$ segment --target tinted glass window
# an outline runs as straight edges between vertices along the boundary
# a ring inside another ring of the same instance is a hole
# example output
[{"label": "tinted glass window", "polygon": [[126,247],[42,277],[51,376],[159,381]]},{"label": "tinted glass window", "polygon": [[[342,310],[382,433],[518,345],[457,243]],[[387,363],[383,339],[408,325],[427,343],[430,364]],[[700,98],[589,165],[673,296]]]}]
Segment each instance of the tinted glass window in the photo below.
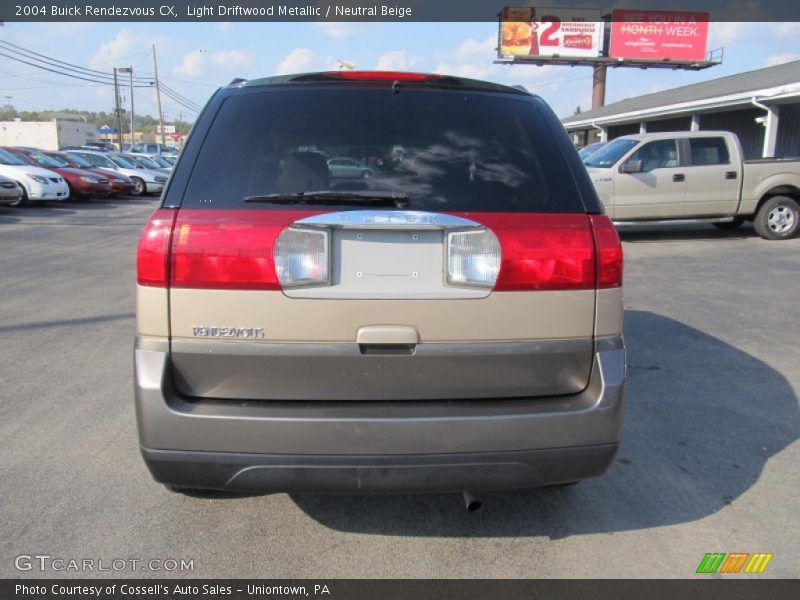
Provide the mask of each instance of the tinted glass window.
[{"label": "tinted glass window", "polygon": [[111,160],[119,166],[124,168],[133,169],[137,168],[136,164],[132,161],[125,157],[117,155],[112,155],[114,156],[109,156],[110,160]]},{"label": "tinted glass window", "polygon": [[269,204],[244,204],[244,197],[326,190],[395,192],[408,195],[410,210],[583,212],[583,207],[568,167],[547,124],[531,99],[491,94],[405,89],[396,94],[387,89],[357,88],[274,90],[232,96],[224,101],[200,150],[183,201],[184,206],[210,208],[219,207],[276,208]]},{"label": "tinted glass window", "polygon": [[78,155],[86,160],[93,165],[98,166],[109,166],[109,162],[107,158],[96,155],[90,154],[81,154],[83,155]]},{"label": "tinted glass window", "polygon": [[93,165],[82,157],[74,154],[62,154],[57,157],[73,166],[84,167],[90,167]]},{"label": "tinted glass window", "polygon": [[26,161],[17,155],[14,154],[3,149],[0,149],[0,164],[11,165],[24,165],[28,164]]},{"label": "tinted glass window", "polygon": [[677,146],[676,140],[657,140],[644,145],[631,155],[630,160],[637,160],[642,161],[642,172],[649,172],[658,168],[673,168],[679,166]]},{"label": "tinted glass window", "polygon": [[725,140],[719,137],[710,137],[708,138],[690,138],[689,142],[691,150],[692,160],[692,164],[696,166],[730,164],[729,154]]},{"label": "tinted glass window", "polygon": [[590,154],[584,161],[585,165],[598,168],[609,168],[616,164],[626,153],[639,143],[637,140],[625,139],[616,139]]},{"label": "tinted glass window", "polygon": [[32,159],[41,166],[47,168],[61,168],[70,166],[66,162],[61,159],[56,158],[42,153],[36,153],[31,155]]}]

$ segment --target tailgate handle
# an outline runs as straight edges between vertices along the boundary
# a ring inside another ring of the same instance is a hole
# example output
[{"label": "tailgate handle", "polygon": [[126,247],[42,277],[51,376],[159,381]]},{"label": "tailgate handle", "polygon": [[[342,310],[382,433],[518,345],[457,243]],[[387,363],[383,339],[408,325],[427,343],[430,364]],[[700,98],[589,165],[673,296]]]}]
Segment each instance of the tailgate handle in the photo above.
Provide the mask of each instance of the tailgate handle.
[{"label": "tailgate handle", "polygon": [[375,325],[358,328],[356,341],[362,354],[404,354],[409,355],[413,354],[416,345],[419,341],[419,333],[415,327],[399,325]]}]

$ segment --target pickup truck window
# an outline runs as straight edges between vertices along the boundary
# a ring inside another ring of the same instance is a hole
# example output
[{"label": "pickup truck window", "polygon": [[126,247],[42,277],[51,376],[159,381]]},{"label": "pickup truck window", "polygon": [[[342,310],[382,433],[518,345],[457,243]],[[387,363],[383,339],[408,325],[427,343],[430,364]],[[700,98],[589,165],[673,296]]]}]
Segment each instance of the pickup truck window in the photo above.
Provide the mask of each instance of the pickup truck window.
[{"label": "pickup truck window", "polygon": [[666,139],[664,140],[656,140],[644,145],[631,155],[630,160],[637,160],[642,161],[642,172],[649,172],[658,168],[673,168],[679,166],[677,146],[676,140],[672,139]]},{"label": "pickup truck window", "polygon": [[619,138],[614,140],[598,150],[589,155],[584,161],[585,166],[599,168],[609,168],[618,162],[620,158],[637,145],[638,141],[636,140]]},{"label": "pickup truck window", "polygon": [[696,166],[700,166],[730,164],[730,159],[729,154],[725,140],[720,137],[710,137],[706,138],[690,138],[689,142],[691,150],[692,164]]}]

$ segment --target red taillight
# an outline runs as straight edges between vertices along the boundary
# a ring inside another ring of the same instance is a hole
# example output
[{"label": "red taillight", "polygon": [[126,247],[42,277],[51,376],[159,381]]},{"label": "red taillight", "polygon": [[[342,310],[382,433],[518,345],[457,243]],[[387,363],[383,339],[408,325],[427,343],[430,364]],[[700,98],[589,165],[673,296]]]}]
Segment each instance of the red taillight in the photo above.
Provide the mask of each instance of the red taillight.
[{"label": "red taillight", "polygon": [[141,235],[137,251],[137,284],[148,286],[166,287],[168,280],[168,268],[169,242],[177,211],[173,209],[158,209],[150,217]]},{"label": "red taillight", "polygon": [[354,80],[377,81],[413,81],[417,82],[424,81],[434,81],[442,79],[443,75],[395,71],[334,71],[329,73],[330,76],[342,79]]},{"label": "red taillight", "polygon": [[274,252],[275,243],[281,231],[295,221],[318,213],[318,211],[224,210],[181,210],[175,225],[172,243],[170,283],[172,287],[187,288],[269,290],[280,290],[281,286],[275,269]]},{"label": "red taillight", "polygon": [[494,287],[495,291],[593,289],[595,285],[595,268],[594,245],[587,215],[556,214],[470,213],[463,215],[474,219],[491,229],[500,241],[502,261],[498,278]]},{"label": "red taillight", "polygon": [[623,269],[623,253],[620,238],[610,219],[605,215],[591,215],[590,219],[594,236],[597,255],[598,275],[598,288],[607,288],[618,287],[622,285]]}]

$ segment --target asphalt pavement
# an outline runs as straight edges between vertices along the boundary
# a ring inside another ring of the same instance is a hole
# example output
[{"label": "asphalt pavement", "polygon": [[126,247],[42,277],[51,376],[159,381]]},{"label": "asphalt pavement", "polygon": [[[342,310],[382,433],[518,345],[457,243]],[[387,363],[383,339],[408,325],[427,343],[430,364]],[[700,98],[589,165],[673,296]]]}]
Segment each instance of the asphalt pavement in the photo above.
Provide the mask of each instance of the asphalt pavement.
[{"label": "asphalt pavement", "polygon": [[[628,405],[619,459],[605,476],[570,487],[484,494],[484,511],[468,514],[459,495],[342,496],[290,495],[190,497],[171,493],[152,481],[139,456],[132,398],[131,359],[134,330],[134,260],[138,233],[157,199],[143,198],[0,210],[0,577],[153,576],[295,578],[428,577],[691,577],[706,552],[768,552],[775,555],[762,577],[796,577],[800,572],[800,409],[800,239],[771,243],[756,236],[750,225],[729,233],[704,225],[636,229],[623,234],[626,255],[625,326],[629,365]],[[192,571],[134,570],[95,572],[16,570],[15,557],[36,554],[67,560],[192,560]]]}]

